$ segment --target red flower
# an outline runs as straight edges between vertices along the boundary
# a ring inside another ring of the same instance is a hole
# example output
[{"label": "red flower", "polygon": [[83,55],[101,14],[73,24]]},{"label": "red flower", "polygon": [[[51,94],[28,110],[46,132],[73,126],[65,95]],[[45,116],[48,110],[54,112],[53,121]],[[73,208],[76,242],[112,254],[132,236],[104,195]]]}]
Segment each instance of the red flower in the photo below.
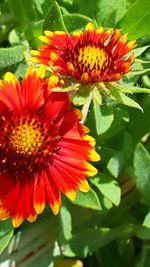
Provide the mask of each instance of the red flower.
[{"label": "red flower", "polygon": [[77,109],[70,109],[70,103],[66,93],[49,93],[50,88],[54,83],[55,77],[43,81],[44,73],[43,67],[41,67],[35,72],[31,66],[27,72],[21,84],[12,73],[6,73],[4,81],[0,81],[0,219],[3,220],[11,216],[13,225],[16,228],[26,219],[31,222],[35,220],[38,214],[42,212],[47,202],[49,204],[54,214],[58,213],[61,202],[60,191],[73,201],[77,189],[87,193],[89,187],[85,177],[95,175],[97,170],[86,161],[91,160],[99,161],[99,156],[93,149],[94,143],[94,139],[86,134],[88,129],[80,124],[81,114]]},{"label": "red flower", "polygon": [[103,31],[102,27],[95,29],[92,23],[89,23],[86,27],[84,32],[80,31],[76,32],[71,36],[63,31],[58,31],[54,32],[46,31],[44,32],[45,36],[41,36],[38,38],[46,44],[38,48],[40,49],[37,51],[32,50],[31,53],[35,56],[30,60],[50,66],[54,70],[64,75],[68,75],[73,77],[83,83],[105,82],[109,82],[117,80],[121,78],[123,74],[127,73],[131,68],[132,63],[134,58],[133,54],[129,56],[126,54],[129,52],[136,46],[134,41],[127,42],[127,35],[121,36],[120,30],[116,29],[117,30],[111,29],[107,31]]}]

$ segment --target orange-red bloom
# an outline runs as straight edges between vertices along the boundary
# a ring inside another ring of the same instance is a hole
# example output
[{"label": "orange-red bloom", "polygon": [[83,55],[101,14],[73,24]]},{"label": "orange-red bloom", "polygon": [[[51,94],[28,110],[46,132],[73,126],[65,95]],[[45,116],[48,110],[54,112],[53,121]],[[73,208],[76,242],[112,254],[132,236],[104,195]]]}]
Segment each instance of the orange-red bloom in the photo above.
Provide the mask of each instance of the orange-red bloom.
[{"label": "orange-red bloom", "polygon": [[116,29],[117,30],[111,29],[105,32],[102,27],[95,29],[92,23],[89,23],[83,32],[81,31],[74,32],[72,36],[65,32],[61,31],[52,32],[48,31],[44,32],[45,36],[40,36],[39,39],[45,43],[44,45],[39,47],[38,51],[31,51],[34,57],[30,60],[50,66],[54,70],[64,75],[68,75],[73,77],[83,83],[105,82],[109,82],[117,80],[121,78],[123,74],[127,73],[131,68],[132,63],[134,58],[133,54],[129,56],[126,54],[129,52],[135,47],[135,41],[131,41],[127,42],[127,36],[126,34],[122,36],[120,30]]},{"label": "orange-red bloom", "polygon": [[44,71],[42,66],[36,72],[30,66],[22,82],[20,84],[13,74],[9,73],[5,75],[4,81],[0,81],[0,219],[3,220],[11,217],[14,228],[18,226],[26,219],[31,222],[35,220],[38,214],[42,212],[47,202],[49,204],[54,214],[58,213],[61,202],[61,192],[73,200],[77,189],[87,193],[89,187],[85,177],[95,175],[97,170],[86,161],[91,160],[99,161],[99,157],[92,147],[94,146],[94,139],[86,134],[88,129],[80,124],[80,112],[76,109],[70,109],[70,103],[66,93],[50,93],[50,87],[58,80],[54,77],[49,80],[43,80]]}]

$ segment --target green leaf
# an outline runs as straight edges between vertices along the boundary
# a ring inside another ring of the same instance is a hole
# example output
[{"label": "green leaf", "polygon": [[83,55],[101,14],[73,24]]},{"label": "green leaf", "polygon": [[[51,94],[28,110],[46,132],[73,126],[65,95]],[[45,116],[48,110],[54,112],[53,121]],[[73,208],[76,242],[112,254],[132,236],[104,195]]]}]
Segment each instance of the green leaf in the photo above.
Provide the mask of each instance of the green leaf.
[{"label": "green leaf", "polygon": [[136,147],[134,155],[134,171],[135,175],[134,179],[139,190],[141,194],[141,196],[144,202],[149,206],[150,206],[150,155],[141,143],[139,143]]},{"label": "green leaf", "polygon": [[97,11],[97,0],[92,0],[94,1],[88,0],[85,1],[87,2],[83,1],[79,1],[79,8],[78,12],[82,14],[86,14],[85,15],[94,17],[94,15]]},{"label": "green leaf", "polygon": [[67,30],[63,20],[63,16],[62,15],[61,10],[58,4],[55,0],[53,0],[53,1],[51,5],[47,15],[44,22],[43,29],[43,30],[58,31],[56,30],[61,31],[66,31],[67,33]]},{"label": "green leaf", "polygon": [[106,132],[110,127],[114,119],[114,117],[113,108],[110,106],[105,106],[107,105],[100,106],[95,100],[95,99],[93,100],[94,104],[94,114],[96,126],[97,134],[100,135]]},{"label": "green leaf", "polygon": [[72,237],[72,218],[70,213],[66,206],[62,206],[60,210],[59,214],[61,229],[61,236],[62,234],[61,238],[66,240]]},{"label": "green leaf", "polygon": [[63,15],[63,19],[65,24],[68,31],[69,32],[71,32],[75,30],[80,29],[80,30],[85,27],[88,22],[92,22],[92,19],[86,16],[78,14],[66,14],[68,15]]},{"label": "green leaf", "polygon": [[106,139],[111,138],[116,135],[120,132],[126,127],[128,122],[129,122],[129,116],[128,112],[127,112],[124,110],[118,107],[115,107],[114,110],[114,118],[113,122],[111,126],[108,130],[109,131],[105,132],[102,136],[101,134],[101,140],[102,140]]},{"label": "green leaf", "polygon": [[0,222],[0,255],[4,249],[5,249],[13,235],[13,230],[12,226],[11,221],[7,220],[8,221]]},{"label": "green leaf", "polygon": [[124,32],[129,32],[129,37],[133,39],[136,39],[141,37],[145,35],[149,35],[150,23],[149,16],[150,18],[150,9],[149,0],[137,0],[128,10],[125,15],[122,19],[119,24],[119,27],[123,29]]},{"label": "green leaf", "polygon": [[18,63],[19,62],[21,62],[24,58],[24,53],[26,50],[26,48],[27,47],[19,45],[21,46],[17,46],[8,48],[0,48],[0,69],[2,69]]},{"label": "green leaf", "polygon": [[107,165],[107,168],[112,175],[113,176],[116,178],[117,178],[120,172],[123,165],[123,156],[122,151],[120,151],[116,153],[109,161]]},{"label": "green leaf", "polygon": [[82,207],[91,209],[96,210],[102,210],[98,197],[95,191],[91,188],[90,188],[89,192],[85,193],[78,191],[77,194],[75,201],[73,201],[73,204],[78,205]]},{"label": "green leaf", "polygon": [[98,6],[98,12],[97,16],[98,24],[102,24],[106,27],[114,27],[120,20],[124,15],[126,10],[126,0],[106,0],[100,0]]},{"label": "green leaf", "polygon": [[123,104],[127,106],[139,109],[142,111],[143,111],[140,105],[132,99],[128,97],[128,96],[123,93],[119,91],[118,90],[117,88],[113,87],[111,89],[111,96],[112,96],[119,102],[117,103]]},{"label": "green leaf", "polygon": [[103,173],[98,177],[96,177],[91,180],[91,181],[101,193],[115,205],[118,206],[120,202],[121,198],[121,190],[119,186],[117,181],[111,178],[111,176],[104,173]]}]

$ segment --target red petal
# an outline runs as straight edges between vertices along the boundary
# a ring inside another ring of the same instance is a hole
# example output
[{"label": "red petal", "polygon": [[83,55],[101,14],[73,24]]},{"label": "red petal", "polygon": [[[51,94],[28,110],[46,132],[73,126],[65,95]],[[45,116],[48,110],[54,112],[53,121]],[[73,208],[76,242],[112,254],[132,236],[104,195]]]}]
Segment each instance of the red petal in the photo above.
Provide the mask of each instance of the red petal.
[{"label": "red petal", "polygon": [[60,117],[62,116],[69,110],[70,106],[70,104],[67,93],[51,93],[46,104],[44,106],[44,113],[46,117],[51,119],[52,120],[57,119],[55,118]]},{"label": "red petal", "polygon": [[21,94],[21,90],[20,85],[16,78],[13,74],[9,73],[6,73],[5,78],[5,80],[0,82],[0,101],[4,103],[8,108],[11,111],[21,112],[22,109],[24,104],[24,101]]},{"label": "red petal", "polygon": [[39,214],[44,210],[45,206],[45,189],[44,185],[43,176],[37,174],[35,178],[35,182],[34,193],[33,199],[34,207],[37,213]]},{"label": "red petal", "polygon": [[27,110],[34,111],[38,110],[43,104],[44,103],[43,92],[43,88],[44,84],[39,75],[38,74],[38,70],[36,73],[32,67],[29,67],[27,71],[22,83],[22,95],[25,100],[25,107]]}]

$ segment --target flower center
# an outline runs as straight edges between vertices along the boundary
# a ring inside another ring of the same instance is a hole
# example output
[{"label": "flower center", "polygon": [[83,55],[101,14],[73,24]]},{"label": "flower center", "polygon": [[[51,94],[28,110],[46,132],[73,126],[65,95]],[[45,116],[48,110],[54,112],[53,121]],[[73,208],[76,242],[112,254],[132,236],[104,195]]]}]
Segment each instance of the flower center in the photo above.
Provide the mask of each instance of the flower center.
[{"label": "flower center", "polygon": [[30,122],[25,119],[21,121],[12,129],[12,132],[10,132],[9,139],[9,144],[12,149],[16,150],[17,153],[24,154],[35,154],[42,146],[43,137],[42,135],[41,128],[42,130],[42,125],[39,124],[39,125],[34,121],[33,120]]},{"label": "flower center", "polygon": [[77,60],[79,63],[83,68],[83,72],[87,70],[90,71],[92,71],[94,69],[96,70],[101,69],[107,58],[106,52],[102,49],[95,47],[88,46],[79,49],[79,54]]},{"label": "flower center", "polygon": [[[91,45],[91,44],[88,45],[81,42],[81,44],[79,41],[75,47],[74,51],[68,50],[66,57],[67,64],[68,70],[71,75],[73,75],[84,83],[95,82],[97,82],[102,74],[104,75],[104,72],[110,67],[112,63],[112,59],[108,52],[102,45],[95,44]],[[89,42],[90,44],[90,39]]]},{"label": "flower center", "polygon": [[18,173],[31,175],[35,172],[42,169],[46,164],[50,162],[53,153],[57,148],[57,143],[60,138],[54,131],[51,123],[47,121],[42,121],[42,119],[35,115],[29,115],[27,116],[20,116],[12,117],[9,121],[3,118],[2,126],[0,132],[0,172],[9,171],[14,172],[16,176]]}]

